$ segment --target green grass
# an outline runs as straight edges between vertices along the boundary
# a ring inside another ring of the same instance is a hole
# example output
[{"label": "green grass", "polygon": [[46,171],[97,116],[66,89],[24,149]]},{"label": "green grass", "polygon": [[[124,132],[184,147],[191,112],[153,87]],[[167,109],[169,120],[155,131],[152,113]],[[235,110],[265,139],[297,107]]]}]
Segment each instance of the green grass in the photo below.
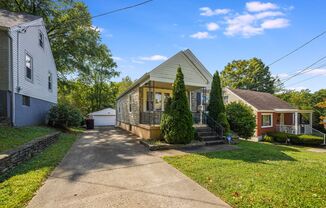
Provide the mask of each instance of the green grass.
[{"label": "green grass", "polygon": [[10,174],[4,176],[0,176],[0,207],[3,208],[24,207],[28,201],[32,198],[34,194],[42,184],[42,183],[56,166],[60,162],[72,145],[78,136],[75,134],[63,134],[59,137],[58,141],[46,149],[41,153],[37,155],[30,160],[26,162],[21,164],[8,173]]},{"label": "green grass", "polygon": [[172,157],[164,157],[165,160],[207,189],[224,200],[231,205],[235,207],[310,207],[314,208],[321,207],[326,207],[326,153],[320,153],[308,152],[305,147],[293,147],[263,143],[257,143],[245,141],[241,141],[238,145],[242,148],[239,150],[198,154],[194,154]]},{"label": "green grass", "polygon": [[18,128],[0,127],[0,153],[6,150],[14,149],[15,148],[32,140],[38,137],[43,136],[55,131],[55,129],[44,127],[28,127]]}]

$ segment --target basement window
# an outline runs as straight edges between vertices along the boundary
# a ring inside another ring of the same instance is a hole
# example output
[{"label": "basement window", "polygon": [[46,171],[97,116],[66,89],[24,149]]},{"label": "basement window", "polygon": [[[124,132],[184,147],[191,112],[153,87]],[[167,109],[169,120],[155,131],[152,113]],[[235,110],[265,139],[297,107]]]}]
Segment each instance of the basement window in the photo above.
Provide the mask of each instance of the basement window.
[{"label": "basement window", "polygon": [[30,106],[30,97],[28,96],[24,96],[23,94],[22,99],[22,105],[26,106]]}]

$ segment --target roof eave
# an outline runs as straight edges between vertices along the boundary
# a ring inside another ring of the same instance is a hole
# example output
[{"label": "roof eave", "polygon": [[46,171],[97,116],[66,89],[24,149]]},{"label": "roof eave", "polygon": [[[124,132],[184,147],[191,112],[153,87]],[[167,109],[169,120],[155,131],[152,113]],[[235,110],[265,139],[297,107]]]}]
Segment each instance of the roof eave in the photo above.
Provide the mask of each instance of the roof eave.
[{"label": "roof eave", "polygon": [[118,97],[116,100],[118,100],[129,92],[140,84],[145,81],[150,77],[149,73],[145,73],[142,77],[135,81],[133,85],[132,85],[125,91],[120,95]]}]

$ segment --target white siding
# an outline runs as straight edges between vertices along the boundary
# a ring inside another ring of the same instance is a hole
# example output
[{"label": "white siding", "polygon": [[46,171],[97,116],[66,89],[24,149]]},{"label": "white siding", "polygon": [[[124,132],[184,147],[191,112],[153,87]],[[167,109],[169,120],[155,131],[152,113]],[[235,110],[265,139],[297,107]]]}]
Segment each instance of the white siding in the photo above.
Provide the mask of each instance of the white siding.
[{"label": "white siding", "polygon": [[173,83],[175,79],[177,70],[178,67],[181,66],[184,77],[185,83],[186,85],[195,86],[205,86],[209,87],[210,85],[210,80],[204,77],[204,76],[194,65],[183,53],[184,52],[179,52],[174,56],[169,59],[165,62],[160,65],[150,72],[150,79],[152,80]]},{"label": "white siding", "polygon": [[[57,72],[52,53],[45,28],[42,26],[36,27],[28,27],[25,33],[19,33],[19,44],[18,48],[19,52],[17,57],[17,28],[12,28],[11,34],[13,41],[13,51],[14,83],[15,90],[17,93],[17,87],[21,88],[20,94],[43,100],[54,103],[57,103]],[[25,56],[26,52],[32,56],[33,60],[33,81],[31,82],[26,79],[25,74]],[[44,48],[40,47],[39,42],[39,31],[43,32],[44,38]],[[48,72],[52,73],[52,91],[48,90]],[[24,26],[31,25],[43,25],[43,21],[40,19],[24,25]],[[19,64],[19,68],[17,71],[17,62]]]}]

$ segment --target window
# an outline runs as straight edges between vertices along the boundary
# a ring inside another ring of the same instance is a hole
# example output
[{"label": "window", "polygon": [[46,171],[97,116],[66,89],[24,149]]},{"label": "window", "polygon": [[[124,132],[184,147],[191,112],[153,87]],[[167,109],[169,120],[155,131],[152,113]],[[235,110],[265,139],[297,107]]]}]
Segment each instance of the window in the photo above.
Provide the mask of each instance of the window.
[{"label": "window", "polygon": [[147,92],[147,95],[146,108],[147,111],[153,111],[154,107],[153,102],[153,92]]},{"label": "window", "polygon": [[32,61],[32,57],[28,54],[26,54],[25,59],[26,73],[25,75],[27,79],[32,80],[33,68],[32,63],[33,65]]},{"label": "window", "polygon": [[48,90],[50,90],[51,92],[52,88],[52,73],[49,72],[48,75]]},{"label": "window", "polygon": [[44,36],[42,32],[39,32],[39,44],[43,49],[44,47]]},{"label": "window", "polygon": [[22,105],[26,106],[30,106],[30,97],[26,96],[22,96]]},{"label": "window", "polygon": [[228,102],[228,96],[223,96],[224,103],[227,104]]},{"label": "window", "polygon": [[155,95],[155,100],[154,107],[156,111],[162,111],[162,93],[160,92],[156,92]]},{"label": "window", "polygon": [[266,114],[262,114],[262,127],[271,127],[273,126],[272,115],[274,114],[270,113],[264,113]]},{"label": "window", "polygon": [[130,93],[129,98],[129,112],[132,112],[132,96]]}]

